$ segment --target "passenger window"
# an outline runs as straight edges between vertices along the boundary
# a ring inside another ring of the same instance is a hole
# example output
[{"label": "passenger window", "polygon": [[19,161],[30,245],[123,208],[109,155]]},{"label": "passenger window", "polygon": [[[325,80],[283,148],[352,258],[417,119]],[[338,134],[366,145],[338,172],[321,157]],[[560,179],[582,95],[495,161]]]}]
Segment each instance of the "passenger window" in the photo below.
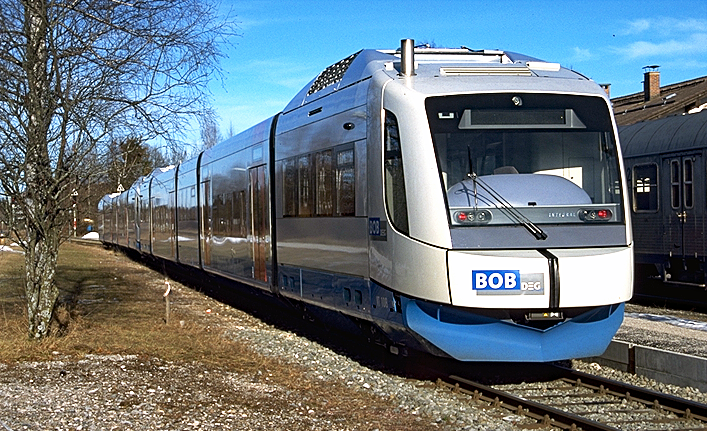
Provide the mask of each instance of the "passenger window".
[{"label": "passenger window", "polygon": [[214,196],[214,198],[211,206],[212,224],[211,228],[213,236],[222,236],[225,234],[226,230],[225,222],[223,218],[225,210],[225,206],[222,197],[222,195]]},{"label": "passenger window", "polygon": [[298,189],[299,195],[298,216],[303,217],[308,217],[314,215],[314,192],[313,188],[314,178],[314,170],[312,166],[312,156],[309,154],[298,157],[298,172],[299,176],[298,181],[299,186]]},{"label": "passenger window", "polygon": [[397,119],[394,114],[386,110],[385,114],[384,137],[385,199],[391,223],[398,230],[409,235],[408,217],[405,188],[403,164],[398,124]]},{"label": "passenger window", "polygon": [[331,150],[328,150],[316,153],[315,157],[316,171],[316,214],[319,216],[329,216],[333,215],[333,172],[332,165],[333,163]]},{"label": "passenger window", "polygon": [[646,165],[637,165],[633,167],[633,206],[635,212],[656,212],[658,209],[658,166],[655,164],[648,164]]},{"label": "passenger window", "polygon": [[283,160],[282,168],[283,176],[283,217],[338,216],[355,216],[355,156],[354,149],[350,143],[335,148],[313,153],[298,156]]},{"label": "passenger window", "polygon": [[685,208],[693,208],[694,204],[693,199],[693,159],[685,158],[683,165],[683,188],[684,204]]},{"label": "passenger window", "polygon": [[355,178],[354,149],[352,148],[337,151],[336,160],[336,194],[337,192],[335,215],[340,216],[351,216],[355,215]]},{"label": "passenger window", "polygon": [[247,238],[246,213],[246,190],[241,190],[237,192],[233,192],[234,200],[234,207],[233,212],[234,218],[233,222],[234,230],[234,235],[243,238]]},{"label": "passenger window", "polygon": [[680,192],[681,185],[680,182],[680,164],[678,160],[672,160],[670,165],[671,167],[671,205],[673,209],[678,209],[681,207]]},{"label": "passenger window", "polygon": [[298,176],[295,158],[291,158],[283,161],[284,186],[283,184],[284,197],[283,202],[284,202],[283,215],[285,217],[292,217],[297,216],[298,202]]}]

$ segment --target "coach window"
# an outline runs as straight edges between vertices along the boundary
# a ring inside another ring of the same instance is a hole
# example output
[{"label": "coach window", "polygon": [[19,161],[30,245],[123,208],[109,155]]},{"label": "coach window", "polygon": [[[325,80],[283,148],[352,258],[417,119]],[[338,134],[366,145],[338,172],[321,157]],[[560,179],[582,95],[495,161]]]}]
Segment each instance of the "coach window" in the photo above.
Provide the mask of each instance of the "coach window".
[{"label": "coach window", "polygon": [[694,204],[693,195],[693,160],[689,158],[685,158],[683,162],[683,184],[684,206],[689,209],[693,208]]},{"label": "coach window", "polygon": [[247,229],[246,222],[247,218],[246,209],[246,190],[241,190],[237,192],[233,191],[233,200],[234,204],[233,211],[233,230],[234,236],[245,238],[247,235]]},{"label": "coach window", "polygon": [[283,217],[293,217],[297,216],[298,202],[298,176],[296,160],[294,157],[283,161],[283,167],[284,181],[283,188],[284,194]]},{"label": "coach window", "polygon": [[355,216],[355,177],[354,148],[350,143],[335,148],[298,156],[283,160],[282,164],[283,180],[283,217],[340,216]]},{"label": "coach window", "polygon": [[656,212],[658,209],[658,165],[653,164],[637,165],[633,167],[633,200],[635,212]]},{"label": "coach window", "polygon": [[316,153],[315,157],[316,179],[316,216],[329,216],[333,215],[333,169],[332,150],[327,150]]},{"label": "coach window", "polygon": [[222,236],[222,233],[225,229],[225,225],[223,219],[223,202],[220,195],[214,196],[211,207],[212,223],[211,227],[213,236]]},{"label": "coach window", "polygon": [[680,164],[679,160],[672,160],[670,164],[671,192],[671,207],[674,209],[678,209],[681,207],[680,190],[681,186],[680,181]]},{"label": "coach window", "polygon": [[233,207],[233,192],[228,192],[215,196],[213,209],[214,233],[216,236],[227,237],[233,236],[232,225],[233,217],[232,213]]},{"label": "coach window", "polygon": [[314,216],[314,179],[315,173],[312,164],[312,154],[308,154],[298,157],[298,194],[299,198],[298,211],[298,216],[303,217]]},{"label": "coach window", "polygon": [[384,146],[385,190],[386,204],[391,222],[394,227],[405,234],[409,234],[408,219],[402,155],[398,124],[397,119],[394,114],[387,110],[385,111]]},{"label": "coach window", "polygon": [[337,150],[336,157],[336,202],[335,215],[340,216],[351,216],[355,215],[355,178],[354,151],[353,147]]}]

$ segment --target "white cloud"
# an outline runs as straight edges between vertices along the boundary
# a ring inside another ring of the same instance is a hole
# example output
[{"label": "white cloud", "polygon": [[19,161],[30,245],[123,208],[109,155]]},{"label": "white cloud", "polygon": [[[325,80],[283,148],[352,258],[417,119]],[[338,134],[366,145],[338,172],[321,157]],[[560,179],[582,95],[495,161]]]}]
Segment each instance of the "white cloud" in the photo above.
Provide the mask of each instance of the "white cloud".
[{"label": "white cloud", "polygon": [[670,17],[659,17],[655,18],[642,18],[627,22],[626,27],[618,33],[626,36],[650,33],[653,36],[670,37],[671,35],[689,33],[698,33],[707,32],[707,19],[699,19],[693,18],[681,19]]},{"label": "white cloud", "polygon": [[651,20],[647,19],[639,19],[630,22],[627,24],[627,28],[622,31],[621,34],[626,35],[638,34],[648,30],[651,26]]},{"label": "white cloud", "polygon": [[637,36],[643,39],[632,42],[624,46],[610,48],[614,53],[629,59],[635,59],[649,57],[673,58],[677,56],[688,57],[707,52],[707,19],[690,18],[682,19],[671,17],[655,17],[653,18],[642,18],[627,22],[625,28],[618,33],[625,36]]},{"label": "white cloud", "polygon": [[568,60],[571,62],[578,62],[589,61],[595,57],[593,53],[588,49],[577,47],[573,47],[573,56]]},{"label": "white cloud", "polygon": [[676,68],[693,69],[707,69],[707,62],[703,59],[698,59],[693,58],[681,61],[673,66]]},{"label": "white cloud", "polygon": [[707,32],[707,19],[688,19],[686,20],[681,20],[675,24],[676,28],[680,31],[687,32]]},{"label": "white cloud", "polygon": [[624,47],[615,47],[611,50],[617,54],[632,59],[660,56],[663,57],[686,56],[700,54],[707,52],[707,33],[697,33],[688,36],[682,39],[672,39],[659,42],[637,41],[630,44]]}]

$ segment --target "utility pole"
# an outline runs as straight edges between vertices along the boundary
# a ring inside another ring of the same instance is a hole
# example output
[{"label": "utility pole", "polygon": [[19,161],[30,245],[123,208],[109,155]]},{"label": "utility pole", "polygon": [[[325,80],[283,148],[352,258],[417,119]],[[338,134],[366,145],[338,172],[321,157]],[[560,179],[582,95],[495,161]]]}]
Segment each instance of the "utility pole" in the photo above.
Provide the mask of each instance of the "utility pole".
[{"label": "utility pole", "polygon": [[73,222],[73,236],[76,237],[77,235],[77,209],[78,191],[74,188],[71,195],[72,196]]}]

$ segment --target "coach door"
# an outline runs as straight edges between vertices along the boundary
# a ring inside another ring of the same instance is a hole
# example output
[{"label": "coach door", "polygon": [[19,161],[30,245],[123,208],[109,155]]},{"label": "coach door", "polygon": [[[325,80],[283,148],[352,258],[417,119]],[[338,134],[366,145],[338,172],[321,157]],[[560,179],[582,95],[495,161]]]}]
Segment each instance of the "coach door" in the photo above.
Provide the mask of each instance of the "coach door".
[{"label": "coach door", "polygon": [[663,188],[667,195],[663,201],[664,215],[664,224],[668,238],[672,245],[673,255],[685,258],[694,257],[697,253],[701,253],[700,246],[702,242],[702,225],[704,201],[702,197],[696,190],[704,190],[703,182],[705,175],[701,154],[690,154],[663,159],[664,171],[669,177],[664,183],[667,187]]},{"label": "coach door", "polygon": [[249,170],[251,203],[251,220],[250,227],[251,231],[249,237],[252,243],[253,259],[253,276],[256,280],[267,282],[267,264],[269,252],[269,235],[267,182],[266,171],[266,166],[262,165]]}]

